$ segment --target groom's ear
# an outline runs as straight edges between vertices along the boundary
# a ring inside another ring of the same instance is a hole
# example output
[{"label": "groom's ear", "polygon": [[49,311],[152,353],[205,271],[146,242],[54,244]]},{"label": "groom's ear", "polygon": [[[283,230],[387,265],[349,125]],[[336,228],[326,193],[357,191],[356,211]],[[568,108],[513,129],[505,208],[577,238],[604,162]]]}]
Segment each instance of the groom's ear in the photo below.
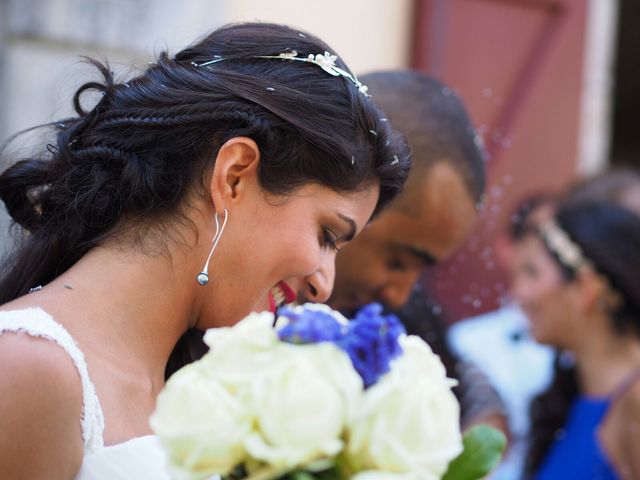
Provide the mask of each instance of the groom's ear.
[{"label": "groom's ear", "polygon": [[211,196],[217,211],[220,212],[252,186],[257,185],[257,171],[260,158],[260,151],[255,141],[248,137],[234,137],[223,144],[217,155],[211,178],[210,187]]}]

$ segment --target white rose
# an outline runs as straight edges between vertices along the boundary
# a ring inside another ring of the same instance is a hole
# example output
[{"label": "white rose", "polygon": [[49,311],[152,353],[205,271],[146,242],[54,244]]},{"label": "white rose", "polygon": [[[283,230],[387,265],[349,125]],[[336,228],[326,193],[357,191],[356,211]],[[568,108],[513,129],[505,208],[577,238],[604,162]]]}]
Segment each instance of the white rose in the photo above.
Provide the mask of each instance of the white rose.
[{"label": "white rose", "polygon": [[277,335],[275,331],[272,327],[273,319],[273,314],[269,312],[265,312],[257,313],[253,312],[243,319],[231,327],[212,328],[206,331],[204,337],[204,341],[208,346],[216,351],[224,351],[227,353],[233,353],[238,347],[245,348],[249,348],[253,350],[263,350],[269,348],[278,341]]},{"label": "white rose", "polygon": [[402,335],[399,339],[399,343],[402,349],[403,354],[392,362],[391,366],[393,371],[407,375],[419,375],[424,376],[441,381],[452,387],[457,385],[457,381],[446,377],[446,370],[438,355],[435,354],[427,343],[419,337],[414,335]]},{"label": "white rose", "polygon": [[243,442],[251,427],[251,420],[248,409],[233,396],[218,382],[207,373],[208,367],[202,362],[196,362],[181,369],[171,377],[157,399],[156,409],[150,419],[150,426],[159,438],[169,456],[169,467],[174,478],[188,480],[206,478],[214,474],[227,474],[246,457]]},{"label": "white rose", "polygon": [[356,412],[362,392],[362,382],[346,354],[333,344],[323,343],[308,345],[292,345],[281,342],[269,370],[258,376],[253,383],[252,397],[257,420],[254,434],[249,437],[245,445],[250,456],[277,468],[293,468],[315,460],[335,455],[343,449],[343,434],[346,425]]},{"label": "white rose", "polygon": [[[379,472],[368,472],[366,475],[382,475],[378,478],[392,478],[385,473],[410,474],[406,478],[427,479],[440,479],[447,469],[449,462],[462,451],[462,440],[459,425],[459,405],[450,388],[456,383],[447,378],[440,360],[423,341],[416,337],[405,336],[400,339],[404,354],[391,364],[391,371],[365,392],[361,409],[351,428],[347,452],[350,461],[357,471],[374,470]],[[373,480],[373,476],[360,479]]]},{"label": "white rose", "polygon": [[255,376],[265,369],[269,368],[274,359],[275,347],[279,342],[277,332],[272,328],[273,314],[266,312],[261,313],[252,313],[232,327],[209,329],[204,336],[205,343],[210,347],[210,351],[203,357],[202,361],[209,366],[207,373],[219,381],[232,392],[239,395],[250,386]]}]

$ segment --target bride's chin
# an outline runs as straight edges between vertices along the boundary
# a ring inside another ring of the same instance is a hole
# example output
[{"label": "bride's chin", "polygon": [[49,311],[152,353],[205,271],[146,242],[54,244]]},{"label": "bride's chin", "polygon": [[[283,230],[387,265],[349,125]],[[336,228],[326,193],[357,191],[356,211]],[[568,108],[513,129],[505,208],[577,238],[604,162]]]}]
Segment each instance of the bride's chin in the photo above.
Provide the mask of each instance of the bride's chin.
[{"label": "bride's chin", "polygon": [[269,293],[260,301],[256,302],[252,311],[259,313],[267,311],[271,312],[275,312],[275,302],[271,294]]},{"label": "bride's chin", "polygon": [[269,290],[263,298],[255,303],[251,311],[259,313],[267,311],[273,313],[275,312],[277,307],[275,299],[272,293]]}]

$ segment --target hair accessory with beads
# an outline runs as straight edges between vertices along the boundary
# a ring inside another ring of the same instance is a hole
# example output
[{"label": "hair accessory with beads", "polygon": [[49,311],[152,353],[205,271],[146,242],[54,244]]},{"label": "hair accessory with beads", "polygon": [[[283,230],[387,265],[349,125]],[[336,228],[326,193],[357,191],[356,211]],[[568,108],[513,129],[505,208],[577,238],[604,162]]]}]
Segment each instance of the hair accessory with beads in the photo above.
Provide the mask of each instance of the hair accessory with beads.
[{"label": "hair accessory with beads", "polygon": [[[278,55],[262,55],[251,58],[270,59],[275,59],[295,61],[314,64],[318,66],[323,70],[333,76],[341,76],[345,78],[355,85],[362,94],[369,97],[368,91],[368,87],[358,80],[356,76],[344,70],[336,65],[337,56],[325,51],[324,54],[310,54],[306,57],[299,57],[295,49],[289,52],[285,52]],[[216,54],[213,59],[202,63],[191,62],[194,67],[202,67],[214,64],[226,59]]]},{"label": "hair accessory with beads", "polygon": [[549,249],[556,254],[562,263],[576,271],[592,263],[584,255],[579,245],[572,241],[566,232],[552,219],[540,223],[538,230]]},{"label": "hair accessory with beads", "polygon": [[622,295],[612,286],[608,278],[604,275],[598,273],[593,264],[583,252],[579,245],[575,243],[563,229],[553,220],[550,219],[539,224],[537,228],[540,235],[547,246],[559,259],[561,263],[577,272],[587,269],[595,273],[600,279],[604,286],[604,290],[598,303],[606,310],[615,312],[624,302]]}]

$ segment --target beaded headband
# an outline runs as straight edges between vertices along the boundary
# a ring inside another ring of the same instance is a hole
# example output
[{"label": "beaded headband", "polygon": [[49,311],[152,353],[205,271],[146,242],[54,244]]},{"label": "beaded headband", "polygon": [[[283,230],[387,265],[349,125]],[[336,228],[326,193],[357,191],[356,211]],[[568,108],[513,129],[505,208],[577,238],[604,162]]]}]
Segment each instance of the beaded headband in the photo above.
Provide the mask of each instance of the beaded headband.
[{"label": "beaded headband", "polygon": [[539,224],[538,230],[548,248],[557,255],[559,259],[563,264],[572,269],[577,271],[585,267],[591,267],[591,263],[584,254],[582,250],[554,220],[550,219]]},{"label": "beaded headband", "polygon": [[[339,76],[343,77],[355,85],[362,94],[369,98],[368,87],[360,82],[357,77],[341,68],[336,65],[337,56],[325,51],[324,54],[310,54],[306,57],[298,57],[298,53],[294,50],[276,55],[267,55],[252,57],[262,59],[274,59],[295,61],[313,64],[318,66],[323,70],[333,76]],[[227,59],[218,55],[214,59],[201,63],[191,62],[194,67],[202,67],[214,64]]]},{"label": "beaded headband", "polygon": [[622,295],[613,287],[607,277],[597,272],[593,264],[585,255],[579,245],[575,243],[563,229],[553,220],[550,219],[541,223],[538,227],[538,231],[549,250],[556,254],[562,264],[572,269],[577,272],[586,269],[593,271],[602,281],[605,288],[601,302],[605,306],[612,311],[618,309],[624,302]]}]

